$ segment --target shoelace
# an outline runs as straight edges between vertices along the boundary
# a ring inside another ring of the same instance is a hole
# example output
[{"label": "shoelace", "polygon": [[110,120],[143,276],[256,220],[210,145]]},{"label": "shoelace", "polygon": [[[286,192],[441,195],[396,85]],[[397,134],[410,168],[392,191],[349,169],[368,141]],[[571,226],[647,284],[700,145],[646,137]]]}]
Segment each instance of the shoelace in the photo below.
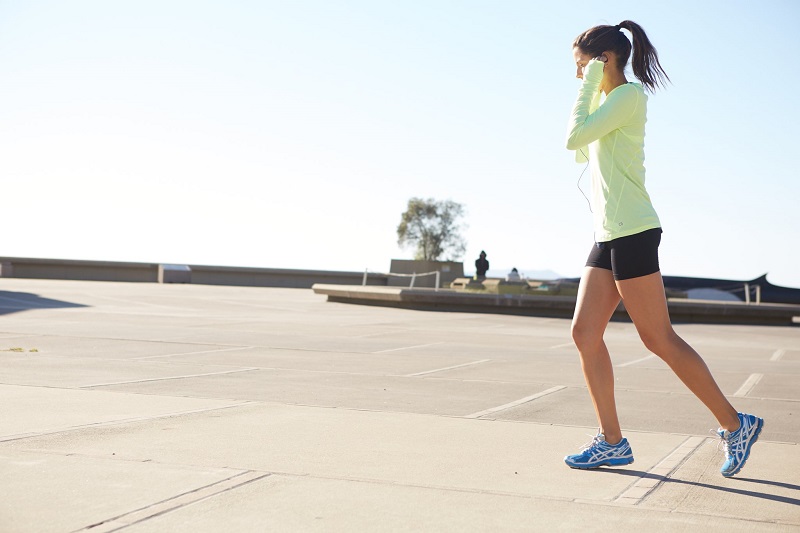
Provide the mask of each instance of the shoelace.
[{"label": "shoelace", "polygon": [[593,438],[591,441],[581,446],[581,451],[585,451],[591,449],[605,440],[600,436],[603,434],[599,434],[593,435],[587,435]]},{"label": "shoelace", "polygon": [[727,456],[729,452],[728,440],[717,432],[716,430],[708,430],[718,439],[717,446],[717,450],[723,449]]},{"label": "shoelace", "polygon": [[724,431],[721,435],[718,430],[712,430],[714,429],[708,431],[712,433],[719,439],[717,446],[717,450],[719,450],[721,445],[726,456],[730,456],[732,447],[731,439],[732,433],[728,432],[728,437],[724,436]]}]

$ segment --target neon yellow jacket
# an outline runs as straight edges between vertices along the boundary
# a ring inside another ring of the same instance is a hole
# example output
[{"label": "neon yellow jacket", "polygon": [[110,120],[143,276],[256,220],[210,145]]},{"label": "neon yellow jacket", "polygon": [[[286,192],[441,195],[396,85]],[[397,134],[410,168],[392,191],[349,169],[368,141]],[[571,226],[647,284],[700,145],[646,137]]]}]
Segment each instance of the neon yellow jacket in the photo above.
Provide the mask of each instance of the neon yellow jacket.
[{"label": "neon yellow jacket", "polygon": [[576,150],[576,161],[590,163],[592,180],[591,204],[594,217],[595,242],[603,242],[662,227],[645,187],[644,144],[647,96],[639,83],[629,83],[613,89],[601,104],[599,86],[603,78],[603,62],[593,59],[586,66],[581,87],[570,118],[566,145],[568,150]]}]

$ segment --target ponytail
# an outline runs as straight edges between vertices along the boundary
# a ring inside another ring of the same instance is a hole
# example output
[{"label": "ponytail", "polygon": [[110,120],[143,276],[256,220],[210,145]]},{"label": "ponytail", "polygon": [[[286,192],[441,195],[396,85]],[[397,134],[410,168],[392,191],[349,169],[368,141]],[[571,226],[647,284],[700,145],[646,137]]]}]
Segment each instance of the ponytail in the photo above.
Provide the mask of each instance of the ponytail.
[{"label": "ponytail", "polygon": [[[580,35],[575,39],[573,46],[590,56],[595,57],[606,51],[614,52],[619,58],[620,67],[625,67],[633,49],[633,56],[632,67],[634,75],[648,91],[653,92],[659,87],[664,88],[670,79],[660,64],[657,52],[641,26],[631,20],[626,20],[615,26],[602,25],[593,27]],[[633,45],[621,31],[622,28],[629,31],[633,38]]]},{"label": "ponytail", "polygon": [[619,27],[626,29],[632,34],[633,40],[633,52],[632,67],[634,76],[640,80],[644,86],[652,92],[659,86],[665,88],[666,82],[670,81],[668,76],[661,66],[659,61],[657,52],[641,26],[634,22],[629,20],[625,20],[619,24]]}]

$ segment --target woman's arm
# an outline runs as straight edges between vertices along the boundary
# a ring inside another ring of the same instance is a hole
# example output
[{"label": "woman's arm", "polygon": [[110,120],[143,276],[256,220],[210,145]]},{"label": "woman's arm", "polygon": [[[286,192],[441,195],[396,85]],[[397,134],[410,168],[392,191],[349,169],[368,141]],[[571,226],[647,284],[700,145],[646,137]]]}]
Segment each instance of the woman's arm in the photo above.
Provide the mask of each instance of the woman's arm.
[{"label": "woman's arm", "polygon": [[603,76],[603,62],[596,60],[592,60],[586,65],[582,84],[570,118],[566,145],[568,150],[577,150],[623,126],[631,119],[639,104],[640,95],[638,91],[620,90],[621,88],[611,91],[603,104],[591,114],[591,100],[597,95]]}]

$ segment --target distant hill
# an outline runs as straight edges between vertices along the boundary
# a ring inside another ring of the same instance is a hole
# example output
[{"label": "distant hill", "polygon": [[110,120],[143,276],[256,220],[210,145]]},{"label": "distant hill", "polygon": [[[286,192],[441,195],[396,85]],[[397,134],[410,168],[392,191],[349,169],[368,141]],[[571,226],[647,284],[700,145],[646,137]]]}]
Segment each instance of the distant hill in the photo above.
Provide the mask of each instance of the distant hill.
[{"label": "distant hill", "polygon": [[[561,275],[551,270],[545,270],[527,269],[516,267],[520,275],[528,279],[541,280],[553,280],[562,278]],[[504,278],[511,272],[512,267],[506,268],[491,268],[487,273],[487,277]],[[471,277],[475,275],[475,270],[473,269],[465,273],[466,276]]]}]

